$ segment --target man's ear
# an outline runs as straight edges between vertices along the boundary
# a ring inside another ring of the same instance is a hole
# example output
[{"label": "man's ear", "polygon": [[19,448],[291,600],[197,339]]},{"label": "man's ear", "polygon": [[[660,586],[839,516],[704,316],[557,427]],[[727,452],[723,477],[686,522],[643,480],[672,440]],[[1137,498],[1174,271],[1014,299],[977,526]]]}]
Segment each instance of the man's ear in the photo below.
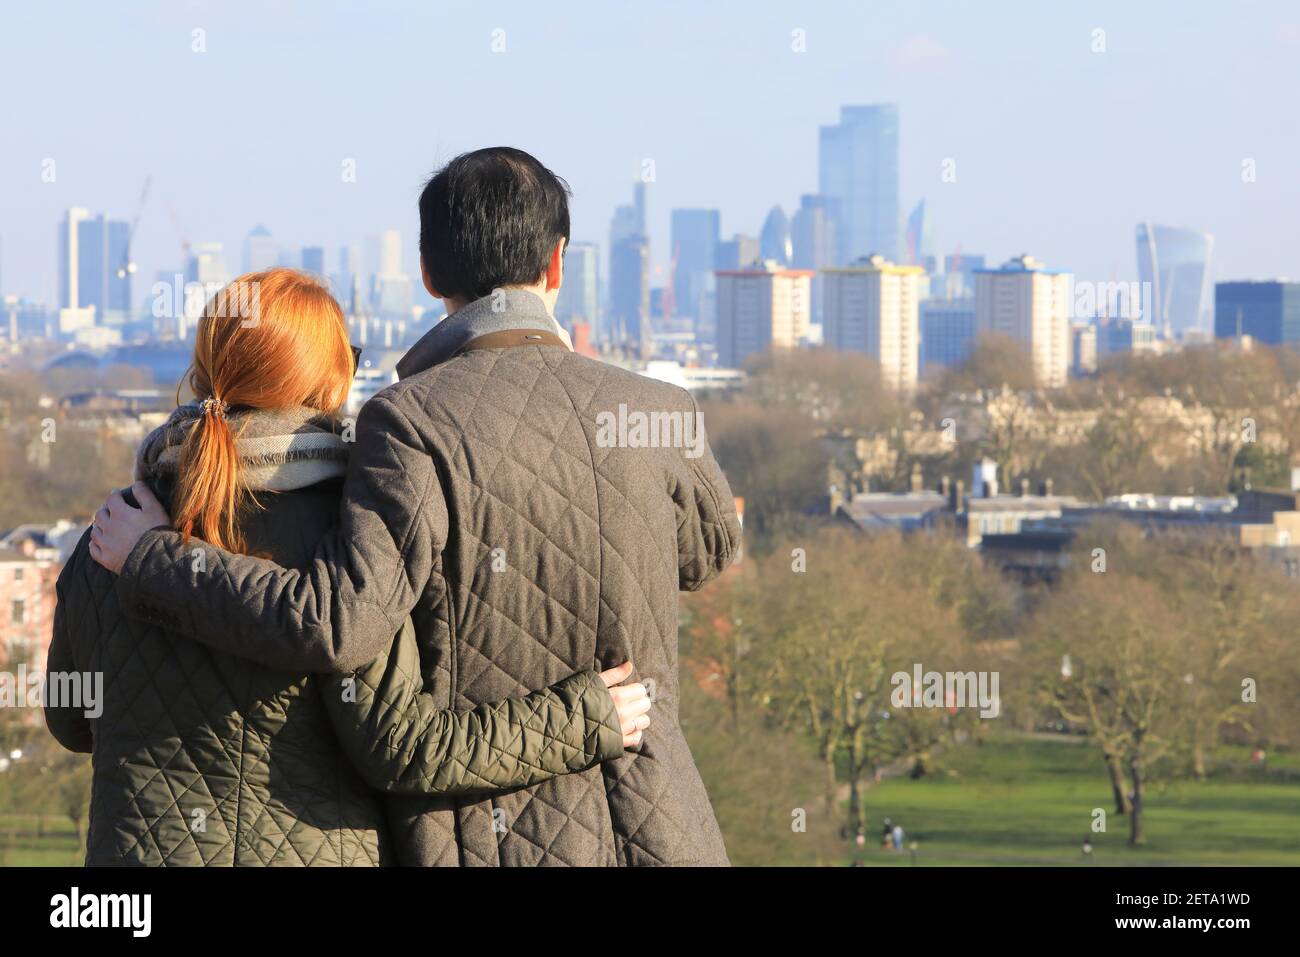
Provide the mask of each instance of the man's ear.
[{"label": "man's ear", "polygon": [[545,291],[550,292],[556,290],[561,286],[563,279],[563,257],[566,241],[561,239],[553,249],[548,262],[545,278]]},{"label": "man's ear", "polygon": [[422,283],[427,292],[433,297],[437,299],[446,299],[433,286],[423,259],[421,257],[420,264],[420,268]]}]

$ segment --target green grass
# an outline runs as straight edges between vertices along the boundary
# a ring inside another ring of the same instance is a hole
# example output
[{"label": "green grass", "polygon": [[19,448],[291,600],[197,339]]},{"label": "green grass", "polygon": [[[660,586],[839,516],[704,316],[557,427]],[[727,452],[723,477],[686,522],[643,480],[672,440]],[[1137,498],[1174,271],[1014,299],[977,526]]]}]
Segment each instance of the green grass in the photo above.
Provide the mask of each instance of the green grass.
[{"label": "green grass", "polygon": [[[1127,848],[1127,819],[1110,813],[1108,781],[1094,747],[1081,739],[1005,738],[955,749],[936,761],[934,771],[920,780],[890,779],[863,792],[869,826],[867,846],[859,855],[867,866],[911,866],[912,854],[880,851],[877,840],[882,817],[889,815],[906,829],[908,843],[917,840],[916,866],[1029,865],[1096,866],[1168,865],[1300,865],[1300,756],[1270,756],[1268,773],[1251,767],[1241,751],[1218,753],[1210,780],[1157,783],[1147,798],[1147,846]],[[784,739],[763,738],[746,747],[746,738],[706,734],[692,744],[705,775],[734,862],[745,864],[846,864],[851,858],[851,846],[835,837],[821,803],[819,766],[798,746]],[[78,865],[82,860],[71,823],[62,815],[49,812],[40,823],[34,815],[0,814],[0,864],[8,866]],[[791,807],[809,808],[810,833],[792,834],[789,824]],[[1107,832],[1090,832],[1092,810],[1107,809]],[[1086,865],[1079,848],[1086,834],[1095,846],[1091,865]]]},{"label": "green grass", "polygon": [[[869,822],[868,845],[861,857],[867,865],[910,866],[912,854],[880,851],[878,836],[882,818],[887,815],[906,829],[906,842],[919,841],[916,865],[1088,865],[1079,848],[1087,835],[1094,846],[1091,866],[1178,865],[1300,865],[1300,779],[1293,760],[1271,760],[1268,774],[1237,759],[1233,768],[1202,782],[1180,780],[1156,784],[1146,797],[1146,845],[1135,849],[1127,846],[1128,820],[1112,813],[1107,778],[1095,749],[1079,739],[1001,738],[955,750],[931,774],[919,780],[893,779],[866,790],[864,804]],[[1099,806],[1107,811],[1105,833],[1091,832],[1092,811]]]},{"label": "green grass", "polygon": [[79,849],[77,835],[70,821],[61,815],[51,814],[39,820],[34,815],[0,814],[0,866],[79,866],[85,857]]}]

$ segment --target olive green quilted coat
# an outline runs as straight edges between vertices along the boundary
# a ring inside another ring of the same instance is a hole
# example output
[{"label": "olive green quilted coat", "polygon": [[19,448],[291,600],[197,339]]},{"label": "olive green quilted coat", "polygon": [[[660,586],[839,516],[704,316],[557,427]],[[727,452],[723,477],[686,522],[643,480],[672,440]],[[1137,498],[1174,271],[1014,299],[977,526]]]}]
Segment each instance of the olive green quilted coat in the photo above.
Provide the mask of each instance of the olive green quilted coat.
[{"label": "olive green quilted coat", "polygon": [[[92,753],[93,777],[87,864],[188,865],[375,865],[396,861],[379,791],[405,795],[474,794],[533,784],[622,755],[622,740],[611,698],[595,671],[581,671],[540,692],[462,711],[438,710],[423,689],[414,631],[407,621],[386,653],[350,677],[308,676],[266,668],[167,632],[166,621],[132,621],[120,609],[112,575],[90,559],[87,535],[61,573],[49,672],[103,672],[103,713],[88,720],[82,707],[46,706],[47,724],[66,748]],[[289,565],[304,561],[337,514],[339,483],[334,481],[299,490],[261,496],[266,508],[244,525],[253,551]]]}]

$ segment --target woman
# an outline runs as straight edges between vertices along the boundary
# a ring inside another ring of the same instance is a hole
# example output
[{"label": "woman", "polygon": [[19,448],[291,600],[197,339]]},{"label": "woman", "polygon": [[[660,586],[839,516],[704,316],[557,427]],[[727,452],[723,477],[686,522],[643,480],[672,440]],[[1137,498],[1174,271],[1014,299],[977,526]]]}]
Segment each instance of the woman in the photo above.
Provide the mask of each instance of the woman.
[{"label": "woman", "polygon": [[[603,673],[582,671],[540,692],[467,711],[436,710],[426,694],[412,626],[407,622],[387,655],[346,680],[276,671],[168,634],[164,616],[145,626],[132,623],[117,605],[113,576],[89,557],[87,532],[59,577],[49,673],[102,672],[103,702],[46,700],[47,724],[66,748],[92,753],[93,776],[86,863],[166,865],[375,865],[392,861],[378,788],[401,794],[454,794],[525,786],[623,756],[648,724],[649,701],[641,685],[614,687],[631,673],[631,663]],[[277,269],[243,276],[212,299],[198,325],[189,385],[198,401],[180,407],[140,448],[136,474],[166,503],[177,530],[193,540],[192,573],[204,573],[204,543],[293,565],[306,562],[318,538],[334,523],[348,449],[335,417],[347,397],[356,362],[340,307],[317,281],[291,270]]]}]

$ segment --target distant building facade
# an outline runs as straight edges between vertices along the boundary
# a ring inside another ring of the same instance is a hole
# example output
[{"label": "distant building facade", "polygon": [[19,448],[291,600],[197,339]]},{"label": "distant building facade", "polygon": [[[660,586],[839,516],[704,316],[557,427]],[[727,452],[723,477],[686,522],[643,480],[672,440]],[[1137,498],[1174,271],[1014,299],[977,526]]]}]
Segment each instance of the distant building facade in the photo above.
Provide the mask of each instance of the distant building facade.
[{"label": "distant building facade", "polygon": [[1167,330],[1177,336],[1204,331],[1210,327],[1210,311],[1213,304],[1210,289],[1210,270],[1214,239],[1209,233],[1139,222],[1136,232],[1139,279],[1150,292],[1151,304],[1143,318],[1161,330]]},{"label": "distant building facade", "polygon": [[594,329],[599,329],[599,246],[593,243],[575,242],[567,244],[564,256],[564,278],[556,301],[555,318],[571,330],[575,323],[584,322]]},{"label": "distant building facade", "polygon": [[101,215],[92,217],[87,209],[73,207],[67,210],[58,230],[58,251],[59,305],[61,309],[94,310],[95,322],[120,326],[129,320],[131,308],[129,226],[126,222],[110,220]]},{"label": "distant building facade", "polygon": [[672,271],[672,315],[689,317],[697,321],[701,319],[701,304],[707,301],[707,294],[712,290],[713,270],[717,268],[716,255],[720,240],[721,216],[717,209],[677,209],[670,211]]},{"label": "distant building facade", "polygon": [[825,318],[823,334],[825,344],[833,349],[863,353],[879,361],[883,381],[887,388],[903,394],[915,392],[919,371],[920,339],[919,312],[919,282],[924,270],[919,266],[893,264],[878,254],[860,260],[849,266],[825,268]]},{"label": "distant building facade", "polygon": [[841,107],[840,123],[821,126],[819,132],[819,194],[837,200],[839,251],[836,261],[843,263],[875,253],[893,261],[898,261],[899,187],[899,111],[895,104]]},{"label": "distant building facade", "polygon": [[1025,255],[1010,260],[999,268],[976,271],[976,309],[977,333],[1000,333],[1024,345],[1033,365],[1035,377],[1039,385],[1053,388],[1063,386],[1067,380],[1071,360],[1070,301],[1072,278],[1069,273],[1049,270],[1031,256]]},{"label": "distant building facade", "polygon": [[718,360],[721,367],[738,368],[749,356],[761,354],[772,348],[795,348],[806,337],[810,323],[812,271],[782,268],[771,261],[738,270],[721,270],[717,271],[718,301]]},{"label": "distant building facade", "polygon": [[922,370],[962,365],[969,357],[976,337],[976,311],[974,298],[958,299],[928,299],[921,302],[919,308]]},{"label": "distant building facade", "polygon": [[643,235],[636,234],[619,239],[610,253],[610,301],[608,339],[617,345],[639,349],[644,348],[650,337],[650,256],[648,239]]},{"label": "distant building facade", "polygon": [[1248,336],[1264,344],[1275,346],[1283,345],[1294,346],[1300,345],[1300,283],[1282,280],[1220,282],[1215,286],[1215,337],[1219,339],[1231,339]]}]

